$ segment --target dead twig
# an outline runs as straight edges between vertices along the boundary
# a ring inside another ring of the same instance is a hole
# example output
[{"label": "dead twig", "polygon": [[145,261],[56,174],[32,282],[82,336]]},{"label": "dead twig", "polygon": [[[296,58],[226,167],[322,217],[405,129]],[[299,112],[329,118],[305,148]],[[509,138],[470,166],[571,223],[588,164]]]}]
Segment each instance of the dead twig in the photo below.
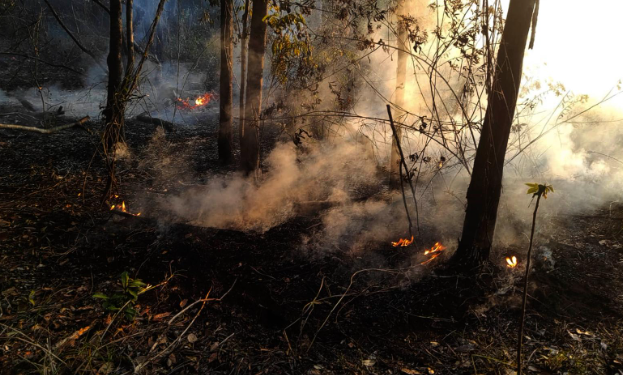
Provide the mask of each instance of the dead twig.
[{"label": "dead twig", "polygon": [[[409,172],[408,167],[405,161],[404,155],[396,129],[394,123],[390,105],[387,105],[387,110],[393,135],[398,149],[400,154],[400,162],[402,167],[401,170],[404,169],[405,176],[410,186],[412,194],[415,207],[416,219],[416,224],[418,235],[420,234],[419,225],[419,215],[417,202],[415,192],[412,181],[411,176]],[[409,223],[409,234],[412,235],[412,223],[407,204],[402,175],[401,172],[400,179],[401,189],[406,212]]]},{"label": "dead twig", "polygon": [[36,132],[44,134],[49,134],[73,127],[83,127],[83,124],[90,120],[89,115],[75,122],[48,129],[26,126],[10,124],[0,124],[0,129],[7,129],[22,130]]}]

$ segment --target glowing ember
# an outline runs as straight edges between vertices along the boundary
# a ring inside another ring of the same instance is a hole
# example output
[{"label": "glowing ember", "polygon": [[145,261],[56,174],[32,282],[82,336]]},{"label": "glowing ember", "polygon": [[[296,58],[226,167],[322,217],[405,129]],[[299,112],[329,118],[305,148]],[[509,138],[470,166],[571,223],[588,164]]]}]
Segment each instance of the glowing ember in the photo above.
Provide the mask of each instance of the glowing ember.
[{"label": "glowing ember", "polygon": [[432,261],[440,255],[442,251],[446,249],[446,247],[441,244],[442,243],[436,242],[431,248],[426,250],[423,254],[429,256],[429,259],[421,263],[423,265],[430,263]]},{"label": "glowing ember", "polygon": [[399,239],[399,241],[395,242],[391,242],[392,246],[395,247],[406,247],[413,243],[414,239],[414,238],[412,235],[410,240],[406,238],[402,239],[404,238]]},{"label": "glowing ember", "polygon": [[510,268],[515,268],[517,265],[518,264],[516,256],[511,256],[513,257],[506,257],[507,267]]},{"label": "glowing ember", "polygon": [[129,214],[135,216],[140,216],[141,214],[140,212],[136,214],[129,213],[127,209],[124,201],[121,202],[123,203],[119,206],[120,205],[115,205],[113,204],[110,209],[111,211],[117,209],[117,211],[118,211]]},{"label": "glowing ember", "polygon": [[193,105],[191,99],[187,98],[188,99],[177,98],[177,102],[178,106],[182,108],[182,109],[191,110],[207,105],[215,96],[214,94],[210,93],[206,93],[194,99],[194,103]]}]

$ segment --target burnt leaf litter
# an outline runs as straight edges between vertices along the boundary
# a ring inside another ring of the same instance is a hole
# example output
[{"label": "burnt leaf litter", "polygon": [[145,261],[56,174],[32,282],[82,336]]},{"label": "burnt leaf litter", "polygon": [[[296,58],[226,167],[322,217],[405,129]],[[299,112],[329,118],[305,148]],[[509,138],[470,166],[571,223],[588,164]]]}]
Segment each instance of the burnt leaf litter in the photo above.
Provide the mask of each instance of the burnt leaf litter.
[{"label": "burnt leaf litter", "polygon": [[[475,278],[456,277],[435,269],[420,280],[391,268],[407,262],[413,250],[375,244],[369,253],[383,258],[387,268],[375,269],[365,254],[332,253],[324,256],[306,254],[300,238],[313,234],[321,221],[322,209],[300,215],[261,234],[200,227],[163,219],[148,209],[149,199],[183,190],[189,184],[200,184],[204,172],[227,173],[232,171],[218,164],[215,139],[216,119],[213,115],[206,127],[182,127],[167,135],[161,151],[194,162],[177,178],[160,179],[149,163],[127,162],[120,187],[129,211],[147,209],[140,217],[119,215],[98,204],[106,175],[98,157],[88,166],[97,146],[97,137],[77,128],[46,136],[1,129],[0,236],[1,263],[0,360],[3,373],[128,373],[141,368],[149,373],[274,374],[514,374],[514,343],[520,309],[522,268],[496,264]],[[525,334],[526,372],[537,374],[623,374],[623,235],[623,206],[615,205],[582,215],[547,217],[536,245]],[[130,120],[127,124],[128,144],[137,153],[154,146],[155,125]],[[516,255],[521,249],[507,248],[503,252]],[[95,129],[101,125],[94,120],[86,126]],[[1,121],[16,120],[4,114]]]}]

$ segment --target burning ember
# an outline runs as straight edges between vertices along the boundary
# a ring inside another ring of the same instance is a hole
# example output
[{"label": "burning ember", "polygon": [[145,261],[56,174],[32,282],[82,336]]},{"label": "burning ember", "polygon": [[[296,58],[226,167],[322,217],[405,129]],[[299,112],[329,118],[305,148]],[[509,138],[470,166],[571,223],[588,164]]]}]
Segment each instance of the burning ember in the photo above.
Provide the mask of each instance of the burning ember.
[{"label": "burning ember", "polygon": [[401,238],[399,241],[395,242],[391,242],[392,246],[395,247],[406,247],[413,243],[414,239],[414,238],[412,235],[410,240],[406,238]]},{"label": "burning ember", "polygon": [[515,268],[517,265],[518,264],[516,256],[511,256],[513,257],[506,257],[507,267],[510,268]]},{"label": "burning ember", "polygon": [[136,214],[131,214],[133,213],[128,212],[124,201],[122,201],[121,205],[115,205],[113,204],[110,209],[111,211],[115,210],[135,216],[140,216],[141,214],[140,212]]},{"label": "burning ember", "polygon": [[421,263],[423,265],[430,263],[432,261],[440,255],[442,251],[446,249],[446,247],[441,244],[442,243],[436,242],[431,248],[426,250],[424,254],[424,255],[429,256],[429,259]]},{"label": "burning ember", "polygon": [[215,94],[210,93],[206,93],[193,100],[186,98],[188,99],[177,98],[177,105],[183,109],[191,110],[207,105],[215,96]]}]

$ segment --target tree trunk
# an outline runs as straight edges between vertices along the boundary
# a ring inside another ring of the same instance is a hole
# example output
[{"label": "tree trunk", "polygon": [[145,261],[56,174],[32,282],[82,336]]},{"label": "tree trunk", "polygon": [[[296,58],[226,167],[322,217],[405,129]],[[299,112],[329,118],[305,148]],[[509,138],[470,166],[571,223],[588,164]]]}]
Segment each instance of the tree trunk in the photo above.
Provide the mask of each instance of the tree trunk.
[{"label": "tree trunk", "polygon": [[126,0],[126,29],[127,51],[126,77],[130,77],[134,68],[134,42],[133,19],[133,0]]},{"label": "tree trunk", "polygon": [[520,85],[522,73],[522,66],[528,34],[536,0],[511,0],[497,58],[493,84],[475,159],[471,180],[467,193],[467,207],[462,236],[457,250],[452,260],[453,264],[469,268],[476,267],[488,260],[493,240],[502,185],[504,161]]},{"label": "tree trunk", "polygon": [[232,149],[232,86],[233,64],[233,45],[232,41],[233,27],[232,15],[233,15],[233,0],[221,0],[221,58],[220,81],[220,110],[218,140],[218,146],[219,160],[223,163],[229,163],[233,160]]},{"label": "tree trunk", "polygon": [[[402,110],[405,105],[405,97],[406,75],[407,65],[409,53],[409,49],[408,32],[403,17],[405,14],[405,0],[400,0],[397,10],[397,22],[398,26],[397,45],[397,56],[396,85],[395,93],[396,97],[395,102],[400,111],[396,113],[398,118],[402,117],[404,114]],[[397,143],[397,139],[400,140],[402,135],[402,130],[398,125],[395,129],[396,133],[392,140],[392,144],[390,162],[390,189],[396,189],[400,188],[400,162],[401,164],[400,154]]]},{"label": "tree trunk", "polygon": [[247,68],[248,22],[248,17],[250,1],[246,0],[242,20],[241,48],[241,53],[240,57],[241,63],[239,107],[239,139],[241,142],[244,132],[244,124],[245,102]]},{"label": "tree trunk", "polygon": [[107,59],[108,69],[108,83],[107,102],[106,107],[103,113],[106,121],[105,129],[102,141],[104,153],[108,174],[107,182],[102,199],[102,202],[109,198],[115,188],[116,183],[115,174],[115,144],[120,141],[121,133],[124,121],[124,103],[120,96],[120,90],[122,83],[123,68],[122,57],[123,32],[122,13],[122,7],[121,0],[110,0],[110,27],[109,54]]},{"label": "tree trunk", "polygon": [[104,116],[107,124],[119,117],[116,112],[118,106],[115,105],[116,97],[122,81],[123,67],[121,54],[122,50],[122,9],[121,0],[110,0],[110,27],[109,52],[107,60],[108,70],[108,80],[107,103],[104,112]]},{"label": "tree trunk", "polygon": [[263,20],[267,13],[268,0],[254,0],[253,7],[250,32],[246,97],[243,136],[241,142],[241,168],[247,175],[255,172],[256,178],[259,173],[260,152],[259,141],[260,119],[261,110],[264,58],[266,38],[266,24]]}]

